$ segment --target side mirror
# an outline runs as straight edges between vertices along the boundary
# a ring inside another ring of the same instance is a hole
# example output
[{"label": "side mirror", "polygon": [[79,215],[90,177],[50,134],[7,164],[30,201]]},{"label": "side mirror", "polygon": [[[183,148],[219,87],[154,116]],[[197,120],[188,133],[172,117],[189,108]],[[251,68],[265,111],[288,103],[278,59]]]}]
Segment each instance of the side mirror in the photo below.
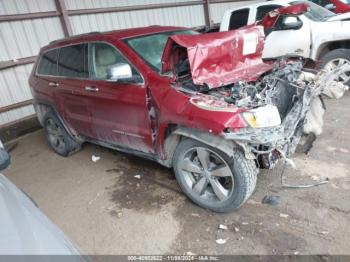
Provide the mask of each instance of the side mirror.
[{"label": "side mirror", "polygon": [[132,70],[130,65],[125,63],[118,63],[108,67],[106,70],[107,76],[107,80],[114,81],[118,81],[124,79],[128,79],[132,78]]},{"label": "side mirror", "polygon": [[303,23],[301,20],[294,16],[287,16],[286,18],[285,16],[281,24],[281,30],[288,30],[295,29],[293,30],[300,29],[302,27]]},{"label": "side mirror", "polygon": [[10,157],[6,150],[4,149],[3,145],[0,140],[0,171],[5,169],[9,166],[10,162]]},{"label": "side mirror", "polygon": [[333,11],[337,8],[336,7],[333,3],[330,3],[324,6],[324,7],[329,10],[332,11]]}]

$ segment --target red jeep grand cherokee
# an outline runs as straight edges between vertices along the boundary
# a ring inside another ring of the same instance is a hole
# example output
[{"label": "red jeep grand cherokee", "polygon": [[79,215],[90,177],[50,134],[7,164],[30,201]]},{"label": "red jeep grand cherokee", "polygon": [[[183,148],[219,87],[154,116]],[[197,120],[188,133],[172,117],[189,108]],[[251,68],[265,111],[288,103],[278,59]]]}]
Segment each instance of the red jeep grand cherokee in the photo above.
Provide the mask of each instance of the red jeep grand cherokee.
[{"label": "red jeep grand cherokee", "polygon": [[264,41],[263,27],[253,26],[234,31],[201,35],[185,28],[152,26],[150,27],[81,35],[56,41],[42,48],[29,80],[35,102],[36,111],[40,122],[46,130],[48,142],[55,152],[64,157],[79,150],[84,142],[90,142],[150,159],[168,167],[173,167],[180,187],[191,200],[201,206],[219,212],[226,212],[240,207],[254,191],[259,168],[273,168],[279,159],[288,157],[293,153],[302,134],[306,116],[312,100],[319,97],[321,87],[316,83],[300,80],[301,63],[288,62],[264,63],[261,59]]}]

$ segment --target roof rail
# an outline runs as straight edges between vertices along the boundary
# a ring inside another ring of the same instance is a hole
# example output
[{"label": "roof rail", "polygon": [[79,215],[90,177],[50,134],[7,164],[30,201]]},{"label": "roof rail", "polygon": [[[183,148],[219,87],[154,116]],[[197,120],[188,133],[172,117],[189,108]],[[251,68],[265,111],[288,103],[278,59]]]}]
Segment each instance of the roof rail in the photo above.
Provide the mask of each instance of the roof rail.
[{"label": "roof rail", "polygon": [[54,40],[48,43],[51,44],[52,44],[60,41],[72,39],[83,36],[85,36],[93,34],[101,34],[101,32],[99,31],[92,31],[92,32],[80,34],[75,35],[71,36],[58,39]]}]

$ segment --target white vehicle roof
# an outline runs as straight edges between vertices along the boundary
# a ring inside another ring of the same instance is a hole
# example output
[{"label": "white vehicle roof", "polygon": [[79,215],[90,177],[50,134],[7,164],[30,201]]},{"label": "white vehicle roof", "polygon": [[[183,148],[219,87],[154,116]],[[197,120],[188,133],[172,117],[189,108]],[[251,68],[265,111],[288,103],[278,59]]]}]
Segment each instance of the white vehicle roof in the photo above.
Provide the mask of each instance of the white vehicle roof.
[{"label": "white vehicle roof", "polygon": [[[272,1],[261,2],[250,4],[244,5],[237,7],[229,9],[226,10],[225,13],[228,12],[232,12],[239,9],[248,8],[256,8],[260,6],[266,5],[277,4],[284,6],[289,6],[291,2],[294,2],[298,0],[274,0]],[[308,2],[310,1],[306,1],[304,2]]]}]

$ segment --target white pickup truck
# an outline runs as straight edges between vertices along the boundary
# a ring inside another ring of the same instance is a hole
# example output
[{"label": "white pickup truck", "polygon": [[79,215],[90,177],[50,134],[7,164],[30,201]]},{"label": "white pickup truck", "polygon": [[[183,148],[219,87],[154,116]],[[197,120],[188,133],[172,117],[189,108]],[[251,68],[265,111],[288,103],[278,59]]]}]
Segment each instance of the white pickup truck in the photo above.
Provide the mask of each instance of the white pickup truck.
[{"label": "white pickup truck", "polygon": [[[338,66],[345,64],[350,64],[350,13],[337,15],[322,7],[308,1],[277,0],[257,3],[227,10],[224,15],[220,27],[220,31],[234,30],[243,26],[253,24],[262,19],[269,12],[278,8],[303,3],[307,4],[309,8],[307,12],[299,16],[293,15],[284,15],[280,17],[272,31],[267,34],[263,54],[263,58],[274,58],[287,55],[296,56],[300,56],[314,60],[319,62],[317,67],[331,70]],[[338,80],[346,84],[350,85],[350,71],[342,74]]]}]

